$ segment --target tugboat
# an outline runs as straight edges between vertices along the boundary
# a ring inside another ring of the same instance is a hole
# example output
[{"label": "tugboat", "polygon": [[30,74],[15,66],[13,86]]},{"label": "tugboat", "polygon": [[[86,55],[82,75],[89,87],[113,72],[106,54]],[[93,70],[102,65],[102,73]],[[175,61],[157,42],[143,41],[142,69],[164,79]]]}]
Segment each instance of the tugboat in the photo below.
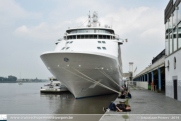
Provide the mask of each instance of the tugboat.
[{"label": "tugboat", "polygon": [[58,93],[64,91],[69,91],[66,86],[62,85],[60,81],[59,81],[55,78],[49,78],[50,82],[50,84],[47,84],[43,86],[45,87],[41,87],[40,92],[43,93]]}]

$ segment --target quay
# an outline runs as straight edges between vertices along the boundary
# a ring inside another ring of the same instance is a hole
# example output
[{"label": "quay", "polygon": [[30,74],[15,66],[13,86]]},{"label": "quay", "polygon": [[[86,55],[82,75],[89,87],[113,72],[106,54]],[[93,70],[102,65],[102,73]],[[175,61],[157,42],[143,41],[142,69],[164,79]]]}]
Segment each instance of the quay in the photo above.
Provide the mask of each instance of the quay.
[{"label": "quay", "polygon": [[155,57],[153,59],[151,64],[139,73],[138,74],[134,76],[133,81],[143,81],[148,82],[148,85],[149,89],[153,90],[157,90],[159,92],[164,92],[165,96],[181,101],[181,50],[181,20],[180,16],[181,8],[181,1],[179,0],[170,0],[165,9],[164,14],[165,34],[165,49],[161,52]]},{"label": "quay", "polygon": [[[181,101],[176,100],[165,96],[164,93],[157,93],[149,90],[134,86],[133,85],[130,89],[130,94],[131,92],[132,97],[128,102],[131,107],[131,111],[129,112],[115,112],[113,111],[105,112],[105,114],[101,117],[99,121],[126,121],[125,117],[126,117],[128,121],[140,121],[140,118],[137,118],[143,115],[146,116],[144,115],[150,116],[150,115],[159,117],[158,116],[158,115],[165,116],[165,114],[171,114],[175,115],[180,114],[181,110]],[[113,102],[116,104],[118,104],[121,99],[118,99],[118,98]],[[181,114],[179,118],[181,119]],[[160,121],[160,119],[158,120]],[[164,118],[163,120],[165,120]],[[138,114],[140,115],[137,115]]]}]

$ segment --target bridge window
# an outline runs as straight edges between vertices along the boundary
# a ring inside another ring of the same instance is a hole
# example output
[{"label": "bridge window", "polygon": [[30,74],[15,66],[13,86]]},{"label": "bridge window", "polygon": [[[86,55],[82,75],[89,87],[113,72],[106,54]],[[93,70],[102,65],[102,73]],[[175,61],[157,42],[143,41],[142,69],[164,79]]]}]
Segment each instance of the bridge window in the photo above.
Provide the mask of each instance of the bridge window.
[{"label": "bridge window", "polygon": [[81,39],[84,39],[84,35],[81,35]]},{"label": "bridge window", "polygon": [[106,35],[103,35],[103,39],[107,39]]},{"label": "bridge window", "polygon": [[94,39],[94,35],[90,35],[90,39]]},{"label": "bridge window", "polygon": [[97,35],[94,35],[94,39],[97,39]]},{"label": "bridge window", "polygon": [[[76,39],[76,38],[79,39],[109,39],[112,37],[109,35],[70,35],[72,36],[67,36],[67,40]],[[65,36],[65,38],[66,38],[66,37]],[[114,36],[114,38],[115,38],[115,37]]]},{"label": "bridge window", "polygon": [[85,39],[88,39],[89,37],[89,35],[85,35]]},{"label": "bridge window", "polygon": [[102,35],[98,35],[98,39],[102,39]]},{"label": "bridge window", "polygon": [[74,35],[73,34],[72,39],[76,39],[76,36]]}]

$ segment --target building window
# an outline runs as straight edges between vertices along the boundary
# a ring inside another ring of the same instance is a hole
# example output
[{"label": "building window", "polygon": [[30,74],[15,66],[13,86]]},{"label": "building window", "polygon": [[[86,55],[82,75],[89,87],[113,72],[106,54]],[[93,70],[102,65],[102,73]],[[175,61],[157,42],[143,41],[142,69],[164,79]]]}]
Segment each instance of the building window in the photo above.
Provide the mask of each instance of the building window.
[{"label": "building window", "polygon": [[[178,48],[181,48],[181,22],[178,26]],[[181,8],[180,7],[180,9],[181,9]]]},{"label": "building window", "polygon": [[166,41],[165,45],[166,45],[165,49],[166,55],[169,55],[169,48],[168,37],[169,39],[168,30],[169,32],[168,26],[168,22],[166,22],[165,27],[165,43]]},{"label": "building window", "polygon": [[97,49],[101,49],[101,47],[97,47]]},{"label": "building window", "polygon": [[64,50],[66,48],[64,47],[60,50]]},{"label": "building window", "polygon": [[178,23],[181,19],[181,2],[178,7]]},{"label": "building window", "polygon": [[176,0],[173,0],[173,6],[175,4]]},{"label": "building window", "polygon": [[177,11],[179,10],[175,10],[173,13],[173,29],[177,24],[177,18],[178,14],[177,16],[178,12]]},{"label": "building window", "polygon": [[171,31],[169,38],[169,52],[171,55],[172,51],[172,42],[173,44],[172,39],[172,33]]},{"label": "building window", "polygon": [[101,42],[105,44],[107,42],[103,41]]},{"label": "building window", "polygon": [[106,47],[102,47],[104,51],[105,49],[106,51]]},{"label": "building window", "polygon": [[67,47],[66,50],[67,50],[71,47]]},{"label": "building window", "polygon": [[98,43],[101,43],[101,41],[98,41]]},{"label": "building window", "polygon": [[177,35],[176,28],[174,28],[173,31],[173,51],[176,51],[177,49]]},{"label": "building window", "polygon": [[170,64],[168,59],[168,64],[167,69],[169,72],[169,68]]},{"label": "building window", "polygon": [[174,57],[174,69],[176,69],[176,57]]}]

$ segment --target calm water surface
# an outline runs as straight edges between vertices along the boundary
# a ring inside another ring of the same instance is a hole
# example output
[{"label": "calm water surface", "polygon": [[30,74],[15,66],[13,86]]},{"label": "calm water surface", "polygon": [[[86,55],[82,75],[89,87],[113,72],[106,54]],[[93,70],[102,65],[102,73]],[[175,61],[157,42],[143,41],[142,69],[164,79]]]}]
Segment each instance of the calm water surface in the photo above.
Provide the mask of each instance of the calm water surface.
[{"label": "calm water surface", "polygon": [[117,96],[117,94],[88,98],[80,99],[75,99],[73,95],[69,92],[66,92],[58,94],[41,94],[40,91],[40,87],[41,87],[46,83],[22,83],[24,84],[20,85],[17,83],[0,83],[0,114],[103,114],[102,107],[108,107],[111,101],[115,100]]}]

